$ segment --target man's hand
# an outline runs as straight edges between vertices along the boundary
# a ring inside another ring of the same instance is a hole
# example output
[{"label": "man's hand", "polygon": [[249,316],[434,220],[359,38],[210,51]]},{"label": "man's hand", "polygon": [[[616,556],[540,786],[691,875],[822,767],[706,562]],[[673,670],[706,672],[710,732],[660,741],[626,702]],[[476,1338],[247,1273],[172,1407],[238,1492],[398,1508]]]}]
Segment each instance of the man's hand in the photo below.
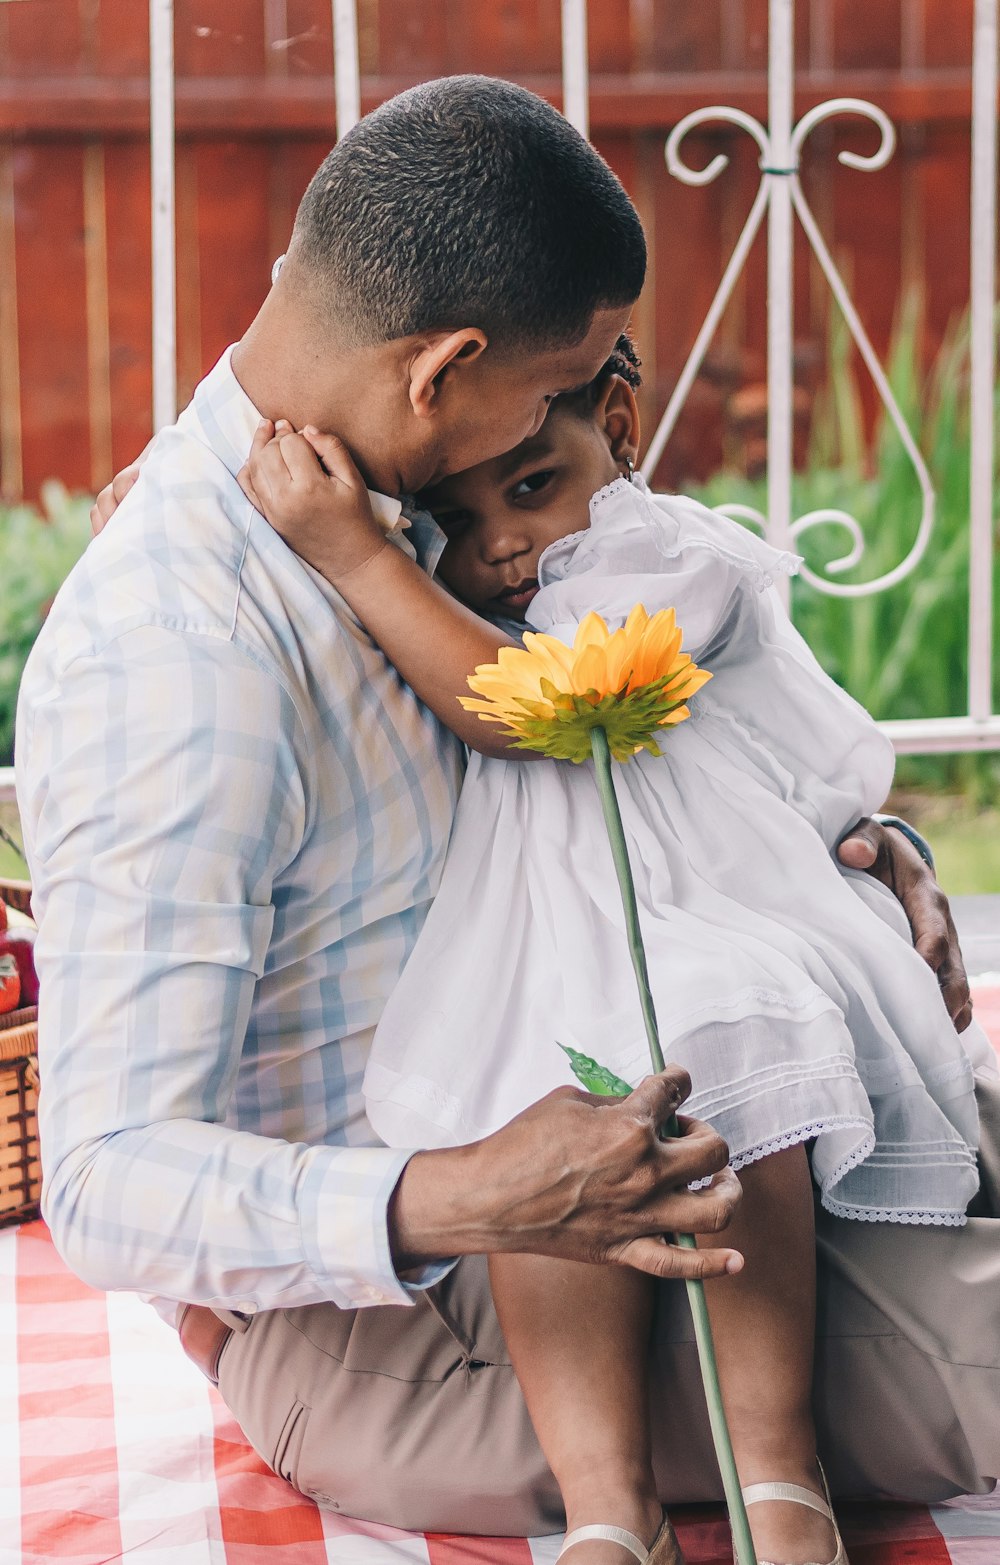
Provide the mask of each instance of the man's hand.
[{"label": "man's hand", "polygon": [[[568,1086],[555,1090],[484,1141],[453,1149],[417,1153],[405,1168],[390,1207],[390,1236],[396,1270],[463,1253],[527,1252],[593,1263],[627,1265],[661,1278],[716,1277],[742,1269],[740,1253],[727,1248],[686,1250],[668,1242],[673,1233],[716,1233],[728,1224],[741,1198],[740,1182],[729,1168],[727,1144],[704,1123],[681,1117],[679,1138],[662,1141],[658,1133],[690,1092],[690,1077],[676,1066],[662,1073],[646,1079],[627,1099],[597,1097]],[[712,1183],[696,1191],[688,1190],[689,1183],[710,1178]]]},{"label": "man's hand", "polygon": [[845,866],[869,872],[886,885],[901,902],[911,927],[915,948],[938,977],[944,999],[956,1030],[962,1032],[972,1021],[972,1005],[969,985],[948,900],[914,845],[900,832],[865,818],[838,844],[838,857]]},{"label": "man's hand", "polygon": [[383,551],[386,540],[373,515],[367,488],[345,445],[334,435],[321,433],[310,425],[297,434],[288,422],[262,420],[255,434],[247,462],[237,477],[248,498],[293,550],[336,585]]}]

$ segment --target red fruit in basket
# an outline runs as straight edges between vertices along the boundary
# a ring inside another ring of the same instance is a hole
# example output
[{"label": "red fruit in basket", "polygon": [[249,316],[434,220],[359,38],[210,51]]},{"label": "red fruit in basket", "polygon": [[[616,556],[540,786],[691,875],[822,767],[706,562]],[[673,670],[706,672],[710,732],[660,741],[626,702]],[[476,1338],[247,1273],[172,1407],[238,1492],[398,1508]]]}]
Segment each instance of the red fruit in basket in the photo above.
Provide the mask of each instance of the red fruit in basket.
[{"label": "red fruit in basket", "polygon": [[21,994],[21,983],[17,964],[12,954],[0,954],[0,1013],[11,1012],[19,1007]]},{"label": "red fruit in basket", "polygon": [[8,924],[6,904],[0,898],[0,932],[6,930]]},{"label": "red fruit in basket", "polygon": [[29,925],[19,925],[8,928],[0,934],[0,959],[7,955],[13,958],[19,975],[20,985],[20,1004],[26,1007],[36,1006],[38,1002],[39,985],[34,963],[33,946],[37,930]]}]

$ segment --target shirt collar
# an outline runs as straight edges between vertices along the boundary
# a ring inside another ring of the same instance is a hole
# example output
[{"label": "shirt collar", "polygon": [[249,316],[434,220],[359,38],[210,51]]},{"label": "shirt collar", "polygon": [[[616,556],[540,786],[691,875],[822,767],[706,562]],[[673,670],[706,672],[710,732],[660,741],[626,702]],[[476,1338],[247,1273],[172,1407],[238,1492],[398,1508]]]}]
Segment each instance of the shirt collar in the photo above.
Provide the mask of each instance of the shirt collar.
[{"label": "shirt collar", "polygon": [[[236,477],[246,461],[261,415],[237,379],[230,363],[235,344],[229,347],[196,390],[191,407],[181,418],[181,423],[190,415],[199,422],[212,448],[221,458],[232,475]],[[411,522],[400,499],[369,489],[368,493],[376,521],[389,536],[410,528]]]}]

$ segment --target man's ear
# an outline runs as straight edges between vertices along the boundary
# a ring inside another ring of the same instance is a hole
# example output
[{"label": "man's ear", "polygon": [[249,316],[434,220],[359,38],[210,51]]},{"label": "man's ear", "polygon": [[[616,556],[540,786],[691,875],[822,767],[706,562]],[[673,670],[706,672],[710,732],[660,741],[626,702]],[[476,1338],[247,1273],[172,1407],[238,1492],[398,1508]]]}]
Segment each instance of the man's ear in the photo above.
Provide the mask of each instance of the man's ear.
[{"label": "man's ear", "polygon": [[627,458],[634,464],[637,460],[640,436],[639,414],[635,394],[631,386],[621,376],[613,375],[595,410],[595,416],[605,432],[613,458],[620,465],[625,465]]},{"label": "man's ear", "polygon": [[434,412],[446,378],[477,360],[486,349],[488,342],[486,334],[478,328],[468,327],[422,337],[409,361],[409,401],[415,416],[426,418]]}]

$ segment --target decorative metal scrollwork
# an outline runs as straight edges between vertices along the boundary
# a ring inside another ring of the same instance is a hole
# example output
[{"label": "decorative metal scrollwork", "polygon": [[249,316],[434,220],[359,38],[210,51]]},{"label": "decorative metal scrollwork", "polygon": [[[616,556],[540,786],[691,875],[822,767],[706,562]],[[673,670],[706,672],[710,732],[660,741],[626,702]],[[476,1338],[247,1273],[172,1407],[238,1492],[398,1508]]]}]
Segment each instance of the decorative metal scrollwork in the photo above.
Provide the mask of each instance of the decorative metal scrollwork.
[{"label": "decorative metal scrollwork", "polygon": [[[704,107],[684,117],[671,132],[664,149],[669,172],[689,186],[706,186],[718,178],[730,163],[725,153],[718,153],[702,170],[685,163],[680,148],[691,131],[708,123],[727,123],[747,132],[758,145],[761,183],[711,304],[644,459],[643,473],[650,477],[674,428],[779,182],[787,181],[792,207],[912,465],[921,490],[922,508],[916,538],[907,556],[889,572],[868,582],[850,585],[833,582],[804,565],[800,575],[824,594],[843,596],[863,596],[890,588],[912,572],[924,554],[934,525],[935,498],[929,472],[803,192],[798,172],[802,146],[816,126],[842,114],[858,115],[874,123],[881,133],[879,147],[870,155],[844,150],[837,154],[842,165],[867,172],[883,168],[893,156],[896,140],[894,126],[883,110],[864,100],[845,97],[828,100],[807,112],[791,131],[786,159],[773,145],[768,130],[747,112],[728,106]],[[850,552],[825,564],[825,573],[838,574],[861,563],[866,545],[860,524],[844,510],[823,507],[792,520],[785,535],[797,539],[814,526],[833,523],[844,527],[852,539]],[[767,535],[768,520],[750,507],[719,507],[722,513],[753,522]]]}]

